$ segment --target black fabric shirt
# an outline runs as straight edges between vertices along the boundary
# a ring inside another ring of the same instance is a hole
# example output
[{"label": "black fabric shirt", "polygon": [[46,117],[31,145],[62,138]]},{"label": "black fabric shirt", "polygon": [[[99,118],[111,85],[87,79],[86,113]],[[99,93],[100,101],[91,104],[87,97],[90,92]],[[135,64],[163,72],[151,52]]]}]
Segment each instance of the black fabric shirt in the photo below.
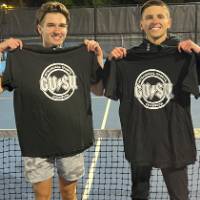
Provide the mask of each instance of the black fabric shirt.
[{"label": "black fabric shirt", "polygon": [[[144,51],[145,48],[148,53],[149,49],[152,53],[154,50],[157,51],[157,48],[166,47],[178,47],[178,43],[181,41],[179,39],[173,36],[169,36],[161,45],[156,45],[156,46],[146,39],[144,39],[143,43],[142,43],[137,47],[134,48],[138,50],[136,51]],[[200,86],[200,53],[196,53],[194,52],[196,59],[196,63],[198,78],[198,83]]]},{"label": "black fabric shirt", "polygon": [[197,62],[197,70],[198,78],[199,86],[200,84],[200,52],[199,54],[195,54]]},{"label": "black fabric shirt", "polygon": [[178,48],[152,45],[145,42],[138,47],[130,49],[124,59],[118,60],[107,61],[105,67],[105,96],[115,100],[120,99],[120,105],[119,112],[124,142],[125,154],[127,160],[137,165],[148,165],[161,168],[170,167],[180,167],[194,162],[196,158],[196,152],[195,141],[190,111],[190,93],[198,98],[199,92],[195,57],[193,54],[179,53],[177,49]]},{"label": "black fabric shirt", "polygon": [[23,156],[39,157],[58,156],[70,156],[82,152],[93,144],[93,133],[90,89],[90,85],[97,82],[99,78],[98,74],[101,70],[98,64],[96,56],[92,53],[87,51],[85,45],[63,49],[50,49],[37,46],[27,46],[20,50],[19,49],[8,53],[5,71],[3,75],[3,87],[10,91],[14,90],[14,106],[17,130],[21,149]]}]

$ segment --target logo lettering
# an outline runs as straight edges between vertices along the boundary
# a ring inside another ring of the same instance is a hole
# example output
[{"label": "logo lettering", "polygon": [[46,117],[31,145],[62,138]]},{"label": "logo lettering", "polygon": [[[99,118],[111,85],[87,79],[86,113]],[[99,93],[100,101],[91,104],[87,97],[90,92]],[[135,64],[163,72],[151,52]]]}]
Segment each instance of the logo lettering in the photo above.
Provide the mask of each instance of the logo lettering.
[{"label": "logo lettering", "polygon": [[40,83],[40,88],[46,96],[52,100],[57,101],[63,101],[69,99],[73,94],[76,89],[78,89],[77,82],[75,74],[71,68],[69,66],[62,63],[55,63],[46,67],[41,76]]},{"label": "logo lettering", "polygon": [[163,107],[169,102],[173,95],[172,96],[173,85],[168,77],[162,72],[158,70],[152,69],[144,71],[140,74],[136,80],[134,88],[134,94],[135,96],[144,107],[150,109],[158,109]]}]

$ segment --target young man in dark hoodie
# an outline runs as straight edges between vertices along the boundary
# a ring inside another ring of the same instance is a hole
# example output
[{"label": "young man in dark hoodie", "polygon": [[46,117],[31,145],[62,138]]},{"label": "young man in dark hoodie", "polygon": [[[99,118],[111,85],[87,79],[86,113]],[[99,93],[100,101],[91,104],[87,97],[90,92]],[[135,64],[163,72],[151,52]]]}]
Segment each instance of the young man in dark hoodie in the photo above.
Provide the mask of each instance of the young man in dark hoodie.
[{"label": "young man in dark hoodie", "polygon": [[171,20],[168,6],[163,1],[157,0],[150,0],[145,3],[141,10],[141,29],[145,32],[146,36],[142,44],[129,50],[119,47],[112,50],[108,57],[105,67],[105,96],[116,100],[120,99],[120,105],[119,112],[123,135],[124,143],[125,155],[131,166],[132,178],[132,200],[147,200],[149,196],[149,184],[152,167],[156,167],[161,169],[169,194],[171,200],[188,200],[188,188],[187,165],[195,162],[196,158],[195,138],[194,137],[190,112],[190,93],[197,97],[199,96],[197,71],[200,67],[196,68],[196,61],[193,54],[180,53],[181,49],[187,52],[195,51],[197,60],[199,56],[200,47],[191,41],[184,41],[180,43],[174,38],[169,37],[167,32],[171,25]]}]

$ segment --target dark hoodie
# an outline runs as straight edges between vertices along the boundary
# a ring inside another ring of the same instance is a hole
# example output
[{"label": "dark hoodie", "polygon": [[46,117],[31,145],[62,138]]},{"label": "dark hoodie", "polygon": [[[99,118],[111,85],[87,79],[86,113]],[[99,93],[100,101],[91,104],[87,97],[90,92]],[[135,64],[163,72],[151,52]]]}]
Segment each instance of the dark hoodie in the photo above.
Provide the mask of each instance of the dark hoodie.
[{"label": "dark hoodie", "polygon": [[152,43],[146,39],[144,39],[142,43],[139,46],[135,47],[132,48],[127,51],[131,51],[132,49],[137,50],[139,51],[137,52],[142,51],[144,54],[144,50],[145,48],[147,53],[151,52],[153,53],[154,51],[154,53],[160,50],[160,48],[168,46],[169,47],[176,47],[178,45],[179,41],[176,37],[170,37],[166,39],[162,44],[158,45],[156,45]]}]

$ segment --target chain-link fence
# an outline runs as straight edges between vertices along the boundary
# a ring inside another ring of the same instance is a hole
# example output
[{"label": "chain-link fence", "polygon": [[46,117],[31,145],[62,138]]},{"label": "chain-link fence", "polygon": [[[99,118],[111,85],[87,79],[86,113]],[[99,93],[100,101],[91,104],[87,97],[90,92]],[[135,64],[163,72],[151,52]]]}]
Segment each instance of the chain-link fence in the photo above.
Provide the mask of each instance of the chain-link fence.
[{"label": "chain-link fence", "polygon": [[[139,43],[143,37],[143,33],[141,32],[139,24],[140,20],[140,6],[126,6],[122,7],[116,6],[114,7],[106,7],[84,8],[74,8],[70,9],[71,19],[69,28],[68,45],[74,45],[82,42],[84,38],[95,39],[99,41],[105,52],[106,52],[117,46],[123,46],[128,48]],[[39,43],[40,39],[35,31],[34,19],[37,8],[17,8],[19,9],[7,10],[0,10],[0,35],[1,39],[9,37],[18,37],[22,39],[27,43]],[[172,27],[170,30],[171,33],[176,35],[182,39],[189,38],[198,43],[200,43],[200,3],[191,3],[187,4],[178,4],[170,5],[171,16],[173,20]]]}]

